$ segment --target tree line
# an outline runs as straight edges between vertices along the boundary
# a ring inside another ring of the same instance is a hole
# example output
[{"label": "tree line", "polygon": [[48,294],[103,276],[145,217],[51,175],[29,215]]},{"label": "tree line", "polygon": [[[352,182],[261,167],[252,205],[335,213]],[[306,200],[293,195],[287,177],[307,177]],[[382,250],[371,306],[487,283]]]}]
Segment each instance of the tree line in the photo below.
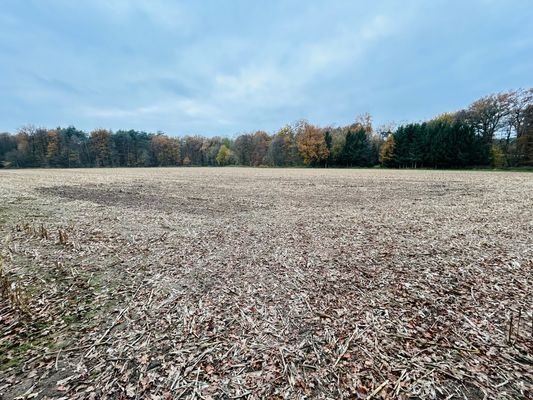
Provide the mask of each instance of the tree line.
[{"label": "tree line", "polygon": [[370,114],[362,114],[351,125],[336,127],[318,127],[304,120],[283,127],[273,134],[262,131],[241,134],[234,138],[193,136],[173,137],[160,132],[154,133],[132,130],[118,130],[96,129],[88,133],[71,126],[51,129],[31,126],[24,127],[13,133],[0,133],[0,167],[32,168],[109,167],[202,166],[224,166],[229,165],[258,166],[369,167],[381,164],[385,167],[408,168],[516,167],[533,165],[533,88],[516,90],[486,96],[477,100],[465,109],[440,115],[428,121],[408,124],[382,126],[374,129]]}]

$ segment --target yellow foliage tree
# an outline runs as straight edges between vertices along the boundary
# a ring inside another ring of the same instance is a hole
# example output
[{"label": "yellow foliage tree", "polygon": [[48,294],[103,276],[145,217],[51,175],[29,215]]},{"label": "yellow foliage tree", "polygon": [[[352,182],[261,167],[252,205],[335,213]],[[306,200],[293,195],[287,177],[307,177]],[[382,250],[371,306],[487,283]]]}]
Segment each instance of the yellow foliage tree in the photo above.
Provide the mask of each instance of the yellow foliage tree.
[{"label": "yellow foliage tree", "polygon": [[380,150],[379,159],[383,166],[388,167],[393,166],[394,162],[395,152],[395,148],[396,144],[395,142],[394,135],[390,134],[385,141],[382,146]]},{"label": "yellow foliage tree", "polygon": [[226,145],[222,145],[219,150],[216,159],[217,163],[221,166],[224,166],[229,164],[231,160],[232,156],[232,152],[231,151]]},{"label": "yellow foliage tree", "polygon": [[49,130],[48,133],[48,139],[47,152],[46,157],[49,164],[54,164],[55,159],[58,157],[59,153],[59,136],[57,131],[55,130]]},{"label": "yellow foliage tree", "polygon": [[297,137],[297,141],[298,149],[303,159],[304,164],[308,166],[319,163],[326,160],[329,156],[330,152],[326,144],[324,132],[320,129],[306,122],[301,129]]}]

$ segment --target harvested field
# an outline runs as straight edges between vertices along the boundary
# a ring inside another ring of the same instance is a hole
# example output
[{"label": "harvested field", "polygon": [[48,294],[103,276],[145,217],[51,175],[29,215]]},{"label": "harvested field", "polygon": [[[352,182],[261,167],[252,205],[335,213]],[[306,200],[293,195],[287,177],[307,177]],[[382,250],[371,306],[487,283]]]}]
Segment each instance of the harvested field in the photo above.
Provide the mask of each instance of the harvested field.
[{"label": "harvested field", "polygon": [[533,174],[519,173],[441,171],[206,168],[178,168],[174,169],[0,170],[0,223],[2,266],[0,270],[0,398],[220,399],[305,398],[330,399],[533,399]]}]

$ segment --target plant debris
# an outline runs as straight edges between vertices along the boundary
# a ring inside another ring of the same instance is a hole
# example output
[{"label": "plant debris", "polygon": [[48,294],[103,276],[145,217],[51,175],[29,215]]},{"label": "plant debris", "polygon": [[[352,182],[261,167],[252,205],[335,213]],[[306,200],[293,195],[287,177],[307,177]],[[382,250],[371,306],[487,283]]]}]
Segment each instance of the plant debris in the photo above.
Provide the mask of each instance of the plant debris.
[{"label": "plant debris", "polygon": [[0,172],[2,256],[0,310],[0,399],[277,399],[533,399],[533,275],[532,174],[517,173],[380,170],[220,169],[185,168],[179,169],[8,170]]}]

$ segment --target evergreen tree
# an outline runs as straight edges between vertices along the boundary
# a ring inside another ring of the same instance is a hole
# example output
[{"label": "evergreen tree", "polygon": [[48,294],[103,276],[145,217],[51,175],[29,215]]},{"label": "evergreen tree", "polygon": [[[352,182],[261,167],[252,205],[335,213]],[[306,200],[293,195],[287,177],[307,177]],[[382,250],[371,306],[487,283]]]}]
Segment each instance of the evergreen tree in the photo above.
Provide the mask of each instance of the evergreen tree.
[{"label": "evergreen tree", "polygon": [[362,127],[357,129],[354,131],[350,130],[347,132],[341,158],[344,165],[351,167],[354,166],[368,166],[370,158],[370,146],[367,133]]}]

